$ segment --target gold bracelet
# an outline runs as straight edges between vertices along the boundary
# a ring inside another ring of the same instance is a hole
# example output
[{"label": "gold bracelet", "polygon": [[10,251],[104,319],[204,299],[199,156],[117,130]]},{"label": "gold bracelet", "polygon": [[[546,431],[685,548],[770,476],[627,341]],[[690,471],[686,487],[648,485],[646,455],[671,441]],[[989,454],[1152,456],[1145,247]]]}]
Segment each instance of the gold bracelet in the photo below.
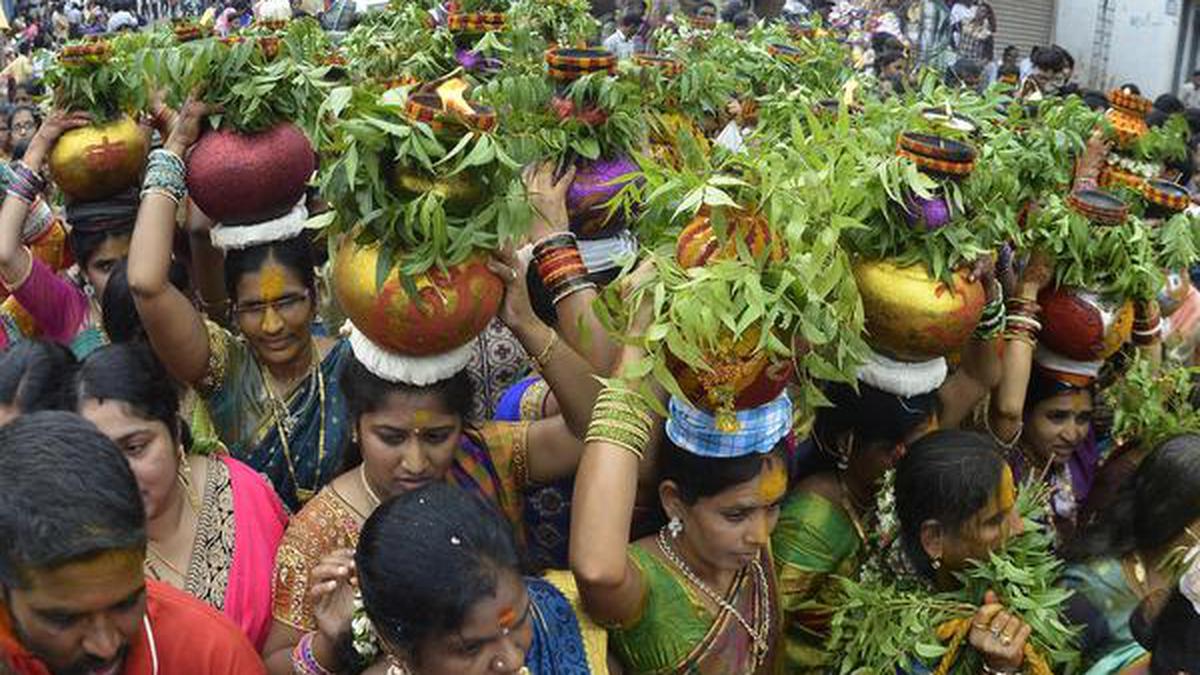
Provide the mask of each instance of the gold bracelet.
[{"label": "gold bracelet", "polygon": [[540,370],[544,370],[548,359],[551,352],[558,342],[559,338],[558,333],[551,328],[551,337],[549,341],[542,351],[537,355],[533,357],[534,365]]}]

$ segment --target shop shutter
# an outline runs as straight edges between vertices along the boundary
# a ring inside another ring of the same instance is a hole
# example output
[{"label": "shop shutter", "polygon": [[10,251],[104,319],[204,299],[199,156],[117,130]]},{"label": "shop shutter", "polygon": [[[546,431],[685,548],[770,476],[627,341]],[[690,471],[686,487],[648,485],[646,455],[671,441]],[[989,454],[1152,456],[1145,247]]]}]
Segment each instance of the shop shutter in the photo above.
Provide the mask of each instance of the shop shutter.
[{"label": "shop shutter", "polygon": [[1008,45],[1016,45],[1022,59],[1026,57],[1033,46],[1049,45],[1053,34],[1055,9],[1054,0],[989,0],[997,19],[997,32],[995,42],[995,56],[998,60]]}]

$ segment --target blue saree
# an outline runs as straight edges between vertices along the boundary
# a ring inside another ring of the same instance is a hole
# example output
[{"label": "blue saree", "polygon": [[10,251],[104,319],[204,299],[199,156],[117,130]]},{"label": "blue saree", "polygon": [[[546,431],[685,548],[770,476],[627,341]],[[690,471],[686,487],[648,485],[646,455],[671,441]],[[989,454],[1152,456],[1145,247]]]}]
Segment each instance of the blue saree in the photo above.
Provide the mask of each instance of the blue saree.
[{"label": "blue saree", "polygon": [[341,466],[343,450],[350,432],[346,404],[338,380],[342,364],[351,352],[347,341],[339,340],[324,356],[318,367],[286,399],[287,414],[281,419],[274,413],[261,369],[248,344],[212,322],[206,322],[209,333],[210,355],[207,375],[195,386],[208,408],[214,429],[231,454],[268,478],[291,513],[295,513],[327,483],[337,476]]}]

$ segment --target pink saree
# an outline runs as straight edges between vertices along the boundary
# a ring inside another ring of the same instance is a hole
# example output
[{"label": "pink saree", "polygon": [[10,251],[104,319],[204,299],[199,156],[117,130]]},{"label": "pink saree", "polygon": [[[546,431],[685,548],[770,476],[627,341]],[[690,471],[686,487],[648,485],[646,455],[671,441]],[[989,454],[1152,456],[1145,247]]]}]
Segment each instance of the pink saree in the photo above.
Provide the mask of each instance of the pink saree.
[{"label": "pink saree", "polygon": [[[221,611],[243,631],[255,648],[261,651],[272,623],[272,583],[275,555],[287,523],[287,516],[275,492],[264,478],[239,461],[226,455],[209,456],[209,464],[184,591]],[[154,577],[153,567],[147,570]]]}]

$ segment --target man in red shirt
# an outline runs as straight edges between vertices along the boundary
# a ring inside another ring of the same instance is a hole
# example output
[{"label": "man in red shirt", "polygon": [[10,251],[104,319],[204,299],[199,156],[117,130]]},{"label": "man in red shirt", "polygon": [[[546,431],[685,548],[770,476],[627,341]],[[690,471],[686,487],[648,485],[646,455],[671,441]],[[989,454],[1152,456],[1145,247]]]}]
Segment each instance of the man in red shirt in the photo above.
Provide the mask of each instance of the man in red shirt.
[{"label": "man in red shirt", "polygon": [[17,675],[257,675],[265,672],[261,659],[239,629],[208,605],[168,586],[144,579],[143,565],[146,545],[142,501],[129,465],[114,444],[82,418],[69,413],[45,412],[22,416],[0,430],[0,592],[0,674],[6,668]]}]

